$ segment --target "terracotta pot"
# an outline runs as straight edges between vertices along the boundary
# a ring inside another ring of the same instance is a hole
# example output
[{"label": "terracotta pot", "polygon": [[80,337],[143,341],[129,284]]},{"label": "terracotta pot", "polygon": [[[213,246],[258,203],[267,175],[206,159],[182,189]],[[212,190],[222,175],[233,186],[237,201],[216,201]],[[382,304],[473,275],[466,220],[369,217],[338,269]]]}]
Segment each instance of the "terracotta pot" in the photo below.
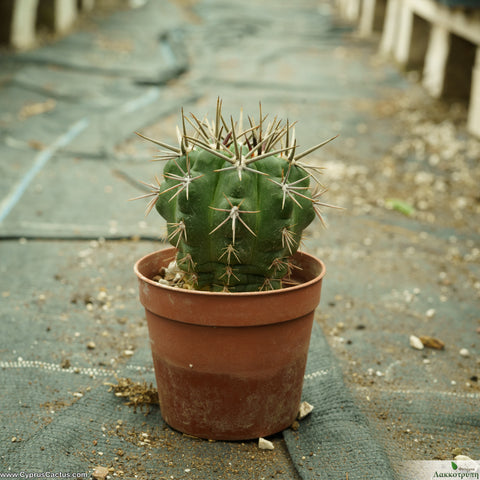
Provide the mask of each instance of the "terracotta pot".
[{"label": "terracotta pot", "polygon": [[174,258],[175,248],[169,248],[145,256],[134,265],[139,282],[140,299],[145,308],[162,416],[171,427],[185,433],[203,438],[222,440],[241,440],[268,436],[289,427],[295,420],[299,407],[314,312],[319,302],[325,267],[321,260],[299,251],[294,258],[298,267],[296,278],[301,284],[284,289],[266,292],[220,293],[186,290],[162,285],[150,279]]}]

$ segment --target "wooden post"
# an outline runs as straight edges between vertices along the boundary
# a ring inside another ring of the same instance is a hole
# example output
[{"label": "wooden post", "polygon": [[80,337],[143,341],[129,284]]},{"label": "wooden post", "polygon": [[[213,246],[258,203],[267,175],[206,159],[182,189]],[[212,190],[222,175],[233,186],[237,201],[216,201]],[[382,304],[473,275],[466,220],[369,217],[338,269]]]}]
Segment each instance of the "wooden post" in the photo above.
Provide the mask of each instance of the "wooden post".
[{"label": "wooden post", "polygon": [[54,32],[62,33],[68,30],[76,19],[77,13],[77,4],[76,0],[39,0],[38,17],[38,24],[45,26],[50,30]]},{"label": "wooden post", "polygon": [[467,127],[470,133],[480,138],[480,46],[478,46],[476,50],[476,59],[472,74],[472,78],[470,100],[468,115]]},{"label": "wooden post", "polygon": [[450,48],[450,34],[448,30],[439,24],[433,24],[431,28],[430,38],[426,55],[423,73],[423,85],[430,95],[436,98],[442,96],[444,89],[445,74],[447,66],[447,61]]},{"label": "wooden post", "polygon": [[35,44],[36,36],[36,17],[38,0],[0,0],[0,43],[10,45],[17,49],[23,49],[31,47]]},{"label": "wooden post", "polygon": [[409,1],[402,0],[399,15],[399,21],[397,43],[394,52],[394,56],[397,62],[404,68],[408,70],[423,69],[427,49],[429,41],[430,31],[429,23],[427,21],[415,14]]},{"label": "wooden post", "polygon": [[393,53],[395,49],[395,47],[399,33],[398,32],[400,23],[399,21],[399,17],[401,6],[401,0],[388,0],[386,9],[384,25],[380,45],[380,53],[384,55],[389,55]]},{"label": "wooden post", "polygon": [[363,0],[362,4],[359,28],[360,35],[366,37],[371,35],[372,33],[381,31],[383,27],[384,23],[386,7],[386,0]]}]

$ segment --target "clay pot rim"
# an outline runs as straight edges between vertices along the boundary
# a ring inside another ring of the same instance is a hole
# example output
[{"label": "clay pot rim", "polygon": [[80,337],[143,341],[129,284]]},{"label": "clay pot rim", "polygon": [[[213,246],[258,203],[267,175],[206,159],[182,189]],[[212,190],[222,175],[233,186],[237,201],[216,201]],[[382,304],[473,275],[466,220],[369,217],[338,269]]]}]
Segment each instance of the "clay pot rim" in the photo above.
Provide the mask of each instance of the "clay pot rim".
[{"label": "clay pot rim", "polygon": [[326,267],[323,261],[312,255],[299,250],[292,256],[297,257],[302,257],[309,261],[320,265],[321,271],[313,278],[296,285],[282,288],[282,289],[263,291],[235,292],[215,292],[209,291],[184,289],[162,284],[147,277],[140,271],[140,265],[150,257],[157,252],[171,250],[173,257],[177,250],[175,247],[170,247],[151,252],[145,255],[135,262],[134,267],[134,272],[138,278],[154,287],[181,293],[204,296],[225,297],[246,297],[254,295],[269,296],[290,292],[297,290],[304,289],[309,286],[322,281],[326,273]]}]

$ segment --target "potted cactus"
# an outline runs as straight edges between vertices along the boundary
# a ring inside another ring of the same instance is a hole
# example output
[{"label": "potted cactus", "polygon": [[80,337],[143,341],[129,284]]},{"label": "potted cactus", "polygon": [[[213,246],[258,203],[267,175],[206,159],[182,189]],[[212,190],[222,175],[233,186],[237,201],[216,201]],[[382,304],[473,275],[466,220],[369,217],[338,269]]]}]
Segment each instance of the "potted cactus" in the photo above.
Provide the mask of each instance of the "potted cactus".
[{"label": "potted cactus", "polygon": [[162,148],[159,159],[165,161],[162,181],[149,185],[151,192],[138,198],[152,197],[146,213],[155,208],[167,221],[167,237],[172,247],[145,256],[136,263],[135,271],[139,281],[140,300],[145,307],[162,415],[169,425],[187,434],[210,439],[237,440],[261,437],[278,432],[292,424],[298,412],[314,312],[318,304],[325,268],[321,260],[297,250],[304,230],[318,215],[323,222],[319,208],[327,205],[320,199],[325,190],[318,181],[315,167],[301,161],[305,156],[324,145],[330,140],[298,153],[293,124],[273,119],[268,125],[261,111],[257,121],[250,117],[245,127],[241,114],[237,122],[224,120],[219,99],[214,122],[182,114],[182,127],[177,130],[179,145],[174,146],[146,137]]}]

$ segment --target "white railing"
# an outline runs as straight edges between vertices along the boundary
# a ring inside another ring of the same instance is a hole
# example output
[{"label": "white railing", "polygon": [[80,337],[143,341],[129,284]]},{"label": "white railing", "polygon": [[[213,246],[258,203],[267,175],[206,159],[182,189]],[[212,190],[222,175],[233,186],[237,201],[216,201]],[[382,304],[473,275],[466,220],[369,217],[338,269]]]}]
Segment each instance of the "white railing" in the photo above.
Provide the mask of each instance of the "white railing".
[{"label": "white railing", "polygon": [[68,32],[81,12],[92,10],[95,5],[95,0],[0,0],[0,43],[18,50],[28,49],[36,45],[37,32],[43,29],[53,33],[60,34]]},{"label": "white railing", "polygon": [[473,134],[480,137],[480,0],[445,0],[441,1],[435,0],[336,0],[337,9],[341,17],[349,21],[357,23],[359,34],[363,36],[370,36],[376,32],[380,34],[379,49],[382,54],[390,56],[404,70],[417,70],[421,73],[422,83],[427,92],[435,98],[448,97],[464,98],[469,102],[467,128]]}]

